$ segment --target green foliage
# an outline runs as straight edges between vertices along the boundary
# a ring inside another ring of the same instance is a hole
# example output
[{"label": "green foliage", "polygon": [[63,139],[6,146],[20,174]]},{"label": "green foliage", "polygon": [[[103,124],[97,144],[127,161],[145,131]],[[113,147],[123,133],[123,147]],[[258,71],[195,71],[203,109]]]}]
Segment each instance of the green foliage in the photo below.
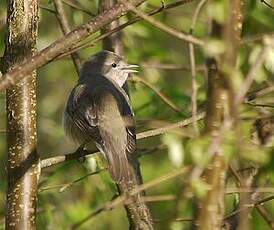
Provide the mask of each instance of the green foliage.
[{"label": "green foliage", "polygon": [[[189,59],[188,44],[162,31],[146,22],[142,21],[123,29],[123,42],[125,50],[125,58],[131,63],[140,64],[141,69],[138,75],[155,87],[172,101],[180,109],[180,113],[174,111],[146,86],[130,81],[129,85],[132,104],[139,132],[155,128],[179,121],[191,116],[191,74],[189,70],[155,68],[156,65],[170,64],[190,68]],[[88,160],[84,162],[73,161],[43,170],[40,182],[38,217],[38,229],[69,229],[71,225],[81,220],[118,194],[107,172],[89,176],[67,188],[61,193],[54,185],[67,184],[93,171]],[[72,152],[78,147],[66,138],[62,126],[62,113],[68,93],[78,79],[69,56],[43,66],[38,72],[38,151],[43,159],[49,157]],[[206,167],[210,162],[210,149],[212,144],[208,135],[195,136],[192,125],[161,136],[138,141],[138,151],[148,150],[159,147],[157,150],[140,158],[144,180],[146,182],[171,172],[178,167],[191,166]],[[263,114],[273,114],[273,108],[256,107],[245,104],[239,109],[240,131],[225,130],[220,141],[221,150],[227,160],[238,166],[245,163],[262,167],[256,177],[257,187],[273,186],[274,180],[273,166],[274,162],[274,147],[261,147],[250,141],[254,128],[254,121]],[[196,65],[205,65],[205,54],[213,56],[225,53],[227,48],[221,40],[207,37],[208,27],[208,16],[213,16],[220,24],[226,21],[225,1],[213,1],[217,3],[204,8],[198,18],[197,24],[194,30],[194,35],[206,41],[205,49],[195,47]],[[187,222],[177,222],[175,217],[193,218],[193,204],[191,199],[187,200],[173,200],[149,203],[154,218],[160,220],[155,229],[186,229],[191,225]],[[274,31],[273,12],[259,1],[246,1],[242,38],[249,38]],[[180,31],[189,31],[192,17],[198,1],[192,2],[158,14],[154,18]],[[232,73],[236,90],[241,90],[246,74],[254,63],[263,43],[260,40],[242,43],[238,59],[239,72]],[[120,206],[112,210],[104,212],[86,223],[80,229],[127,229],[127,221],[124,209]],[[41,50],[62,36],[55,15],[44,9],[40,9],[40,18],[38,44],[38,49]],[[270,49],[263,67],[257,72],[250,91],[254,91],[274,84],[274,50]],[[161,184],[148,190],[147,195],[172,195],[179,198],[189,181],[189,175],[185,175]],[[0,220],[2,225],[5,209],[6,170],[5,172],[6,158],[5,133],[0,133]],[[207,79],[204,71],[198,71],[197,76],[198,87],[197,98],[198,110],[204,110],[206,104],[207,86]],[[71,28],[81,25],[92,18],[87,14],[65,6]],[[202,179],[192,181],[191,187],[195,197],[203,197],[209,188]],[[251,219],[252,229],[268,229],[264,220],[254,208]],[[96,45],[79,51],[81,58],[84,60],[102,48],[99,42]],[[97,1],[79,0],[80,5],[92,12],[97,12]],[[5,128],[5,96],[0,94],[1,109],[0,113],[1,121],[0,129]],[[226,196],[227,213],[236,207],[237,200],[234,195]],[[150,0],[140,8],[146,10],[161,6],[161,0]],[[274,93],[258,98],[258,102],[273,105]],[[2,56],[4,49],[5,27],[0,27],[0,51]],[[274,202],[267,202],[266,209],[274,216]],[[52,0],[41,0],[41,5],[53,9]],[[0,20],[6,9],[6,3],[0,1]],[[204,124],[199,122],[199,132],[204,133]],[[127,15],[120,20],[126,21],[133,15]],[[235,187],[235,182],[227,185]],[[175,3],[171,0],[164,3]],[[179,206],[183,209],[176,210]],[[43,191],[47,187],[51,187]]]}]

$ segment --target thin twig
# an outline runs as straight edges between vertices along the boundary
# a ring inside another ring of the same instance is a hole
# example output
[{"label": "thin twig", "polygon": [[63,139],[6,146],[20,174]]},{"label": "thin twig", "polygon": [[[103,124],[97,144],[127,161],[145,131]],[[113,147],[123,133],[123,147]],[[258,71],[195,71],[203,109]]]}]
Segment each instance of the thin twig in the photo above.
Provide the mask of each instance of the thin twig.
[{"label": "thin twig", "polygon": [[270,93],[274,91],[274,86],[268,86],[268,87],[258,90],[257,91],[248,93],[245,100],[247,102],[251,101],[257,98],[258,97],[260,97]]},{"label": "thin twig", "polygon": [[[173,124],[168,125],[164,127],[162,127],[152,130],[145,131],[137,134],[137,139],[143,139],[149,137],[160,135],[165,133],[173,129],[183,127],[188,125],[195,121],[193,117],[191,117],[189,118],[184,120]],[[198,113],[196,119],[199,120],[203,119],[205,117],[205,113],[203,111],[202,113]]]},{"label": "thin twig", "polygon": [[265,1],[266,0],[261,0],[261,2],[271,9],[274,10],[274,7],[270,4]]},{"label": "thin twig", "polygon": [[229,164],[229,169],[232,174],[233,174],[236,179],[238,183],[237,184],[241,186],[242,184],[242,179],[240,174],[235,170],[231,164]]},{"label": "thin twig", "polygon": [[131,79],[136,82],[139,82],[143,84],[152,90],[160,99],[172,109],[176,112],[180,113],[180,114],[182,113],[181,109],[178,108],[168,97],[158,90],[154,86],[144,79],[140,77],[134,76],[129,79]]},{"label": "thin twig", "polygon": [[[127,217],[129,225],[129,229],[145,229],[150,230],[154,229],[153,227],[153,223],[150,211],[143,198],[145,194],[142,192],[131,197],[132,200],[133,201],[123,205],[127,214]],[[130,191],[137,186],[143,183],[143,179],[137,154],[133,154],[137,157],[132,157],[127,167],[129,173],[126,180],[122,180],[121,182],[116,184],[119,195],[127,194]],[[113,51],[122,57],[124,54],[124,47],[122,39],[122,32],[115,33],[111,36],[107,37],[102,41],[102,45],[103,49]],[[99,0],[99,7],[98,11],[102,12],[113,6],[119,0]],[[105,27],[101,29],[101,35],[112,29],[120,25],[119,19],[110,24]],[[127,82],[123,87],[128,95],[129,94],[127,84]],[[135,144],[132,145],[135,146]]]},{"label": "thin twig", "polygon": [[40,4],[39,3],[39,8],[43,10],[47,11],[51,13],[56,14],[56,13],[57,12],[52,9],[48,7],[44,6]]},{"label": "thin twig", "polygon": [[244,37],[242,38],[240,43],[243,44],[252,42],[256,42],[260,41],[261,42],[265,36],[274,36],[274,33],[273,32],[269,32],[269,33],[258,34]]},{"label": "thin twig", "polygon": [[[54,0],[54,3],[56,11],[56,16],[59,22],[61,28],[64,35],[69,33],[71,31],[68,20],[66,16],[66,15],[65,11],[63,7],[62,0]],[[79,77],[80,73],[81,65],[80,58],[77,52],[75,52],[71,54],[71,57],[75,67],[76,71]]]},{"label": "thin twig", "polygon": [[252,106],[261,107],[272,108],[273,110],[274,106],[274,105],[262,104],[258,103],[246,102],[246,104]]},{"label": "thin twig", "polygon": [[116,207],[121,204],[123,204],[129,201],[130,201],[130,196],[134,195],[142,191],[146,190],[150,188],[158,185],[164,182],[179,176],[186,173],[186,172],[190,169],[185,167],[177,170],[168,174],[157,178],[153,180],[141,185],[130,191],[130,194],[120,196],[113,200],[109,202],[108,202],[101,207],[97,209],[86,217],[72,226],[71,229],[76,229],[80,227],[81,225],[90,220],[94,217],[103,212],[106,211],[110,210]]},{"label": "thin twig", "polygon": [[[72,31],[68,34],[57,40],[50,45],[34,55],[25,59],[1,77],[0,86],[0,91],[2,91],[17,83],[19,81],[30,75],[29,74],[34,70],[39,68],[48,63],[65,51],[74,46],[92,34],[98,31],[103,27],[120,17],[130,10],[128,5],[124,2],[120,2],[116,4],[116,5],[100,14],[94,18],[90,21],[78,27]],[[147,0],[132,0],[131,3],[136,6],[140,4]]]},{"label": "thin twig", "polygon": [[257,206],[256,207],[257,212],[263,217],[261,218],[263,218],[270,228],[271,229],[273,230],[274,228],[274,223],[273,216],[269,214],[265,207],[261,205],[259,205]]},{"label": "thin twig", "polygon": [[173,195],[154,195],[152,196],[145,196],[144,199],[145,202],[150,202],[148,203],[155,202],[171,201],[174,201],[176,197]]},{"label": "thin twig", "polygon": [[[140,65],[144,68],[153,68],[163,70],[177,70],[192,71],[190,70],[192,69],[187,66],[182,65],[178,64],[162,63],[143,63]],[[196,71],[202,72],[206,69],[205,65],[200,65],[196,66]]]},{"label": "thin twig", "polygon": [[195,220],[192,218],[183,217],[179,217],[174,219],[172,218],[168,218],[162,219],[164,218],[154,220],[155,223],[170,222],[191,222]]},{"label": "thin twig", "polygon": [[59,189],[59,192],[64,192],[64,190],[85,179],[88,177],[98,174],[103,171],[105,171],[105,168],[101,169],[100,169],[94,172],[88,173],[85,175],[68,183],[55,185],[47,186],[43,187],[39,189],[39,192],[41,192],[53,189]]},{"label": "thin twig", "polygon": [[[95,154],[99,153],[98,151],[92,152],[86,150],[78,149],[74,152],[69,154],[48,158],[41,161],[41,167],[42,169],[48,167],[53,166],[66,161],[74,160],[87,155]],[[156,129],[150,130],[137,134],[136,138],[138,139],[142,139],[154,136],[160,135],[167,132],[172,130],[173,129],[182,127],[190,124],[195,120],[191,117],[187,119],[185,119],[185,120],[162,127]],[[206,113],[201,113],[199,114],[198,114],[196,119],[200,120],[204,118],[205,114]]]},{"label": "thin twig", "polygon": [[248,188],[226,188],[226,194],[243,193],[255,193],[253,192],[260,193],[274,193],[274,187],[250,187]]},{"label": "thin twig", "polygon": [[274,41],[274,37],[270,37],[266,36],[264,39],[264,45],[262,49],[258,55],[255,62],[254,63],[251,67],[247,75],[246,75],[244,83],[242,85],[241,89],[237,95],[235,97],[235,105],[237,105],[241,103],[243,101],[246,94],[251,86],[252,83],[257,72],[260,68],[265,60],[266,57],[270,47],[273,46]]},{"label": "thin twig", "polygon": [[264,198],[258,201],[257,201],[254,203],[247,205],[244,207],[238,209],[232,212],[225,217],[224,220],[228,219],[238,214],[239,213],[248,209],[250,209],[260,205],[268,201],[270,201],[274,199],[274,196],[269,196],[271,197]]},{"label": "thin twig", "polygon": [[[192,116],[195,120],[197,113],[197,95],[198,85],[196,79],[196,72],[197,74],[196,68],[195,55],[194,46],[193,42],[188,44],[189,50],[190,64],[191,68],[192,86],[191,100],[192,112]],[[200,1],[195,10],[193,15],[189,34],[192,35],[193,35],[194,28],[195,28],[198,16],[202,8],[205,4],[207,0],[203,0],[201,1]],[[197,135],[198,133],[199,135],[199,130],[197,121],[193,122],[193,127]]]},{"label": "thin twig", "polygon": [[[111,35],[120,31],[128,26],[133,24],[141,20],[142,20],[142,18],[137,16],[136,17],[125,23],[101,35],[100,35],[91,41],[88,41],[81,44],[73,47],[66,51],[60,54],[57,58],[58,59],[63,58],[76,51],[81,49],[94,46],[96,43]],[[179,6],[187,3],[192,1],[194,0],[188,1],[190,0],[182,0],[174,3],[166,4],[168,5],[163,5],[159,8],[151,11],[148,13],[146,14],[151,16],[159,13],[163,11],[164,10],[168,10]]]},{"label": "thin twig", "polygon": [[85,156],[93,154],[95,154],[99,153],[98,151],[94,152],[86,151],[88,150],[77,149],[75,152],[64,155],[52,157],[45,159],[44,158],[41,162],[41,167],[42,169],[45,168],[61,163],[67,161],[78,159]]},{"label": "thin twig", "polygon": [[157,28],[175,37],[184,41],[192,43],[197,45],[202,46],[204,45],[204,41],[192,36],[193,35],[186,34],[168,26],[167,26],[161,22],[156,20],[145,13],[139,10],[129,2],[127,4],[131,10],[132,11],[137,15]]},{"label": "thin twig", "polygon": [[169,9],[177,7],[181,5],[182,5],[195,1],[193,0],[180,0],[173,3],[170,3],[166,5],[165,4],[165,9]]},{"label": "thin twig", "polygon": [[81,6],[76,5],[81,3],[78,1],[77,4],[73,3],[72,1],[62,0],[63,3],[71,7],[72,8],[85,13],[89,15],[94,17],[96,15],[94,14],[90,11]]}]

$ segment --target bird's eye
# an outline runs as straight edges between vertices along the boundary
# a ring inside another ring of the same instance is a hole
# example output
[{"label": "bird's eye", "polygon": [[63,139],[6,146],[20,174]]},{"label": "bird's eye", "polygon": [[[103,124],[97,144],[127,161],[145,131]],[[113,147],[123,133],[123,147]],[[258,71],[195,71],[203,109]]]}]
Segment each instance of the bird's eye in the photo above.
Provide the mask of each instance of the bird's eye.
[{"label": "bird's eye", "polygon": [[112,67],[115,68],[117,67],[117,64],[116,63],[112,63]]}]

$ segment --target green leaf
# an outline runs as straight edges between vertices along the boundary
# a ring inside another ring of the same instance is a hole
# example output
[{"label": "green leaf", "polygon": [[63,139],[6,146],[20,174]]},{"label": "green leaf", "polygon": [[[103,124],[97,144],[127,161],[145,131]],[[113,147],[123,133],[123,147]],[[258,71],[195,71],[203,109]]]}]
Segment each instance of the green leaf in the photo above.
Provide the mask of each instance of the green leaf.
[{"label": "green leaf", "polygon": [[179,138],[179,136],[175,134],[170,133],[166,133],[162,138],[162,142],[167,145],[169,158],[171,162],[175,167],[179,167],[183,164],[184,156],[184,149],[183,147],[181,138]]}]

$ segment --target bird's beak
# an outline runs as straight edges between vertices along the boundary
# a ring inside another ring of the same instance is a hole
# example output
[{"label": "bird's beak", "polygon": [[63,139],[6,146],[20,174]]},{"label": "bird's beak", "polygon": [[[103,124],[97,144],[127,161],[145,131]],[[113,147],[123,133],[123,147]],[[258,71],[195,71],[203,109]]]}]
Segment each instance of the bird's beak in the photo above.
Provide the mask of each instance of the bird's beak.
[{"label": "bird's beak", "polygon": [[128,73],[136,73],[139,71],[135,69],[140,67],[137,65],[129,64],[127,65],[126,65],[121,69],[127,72]]}]

